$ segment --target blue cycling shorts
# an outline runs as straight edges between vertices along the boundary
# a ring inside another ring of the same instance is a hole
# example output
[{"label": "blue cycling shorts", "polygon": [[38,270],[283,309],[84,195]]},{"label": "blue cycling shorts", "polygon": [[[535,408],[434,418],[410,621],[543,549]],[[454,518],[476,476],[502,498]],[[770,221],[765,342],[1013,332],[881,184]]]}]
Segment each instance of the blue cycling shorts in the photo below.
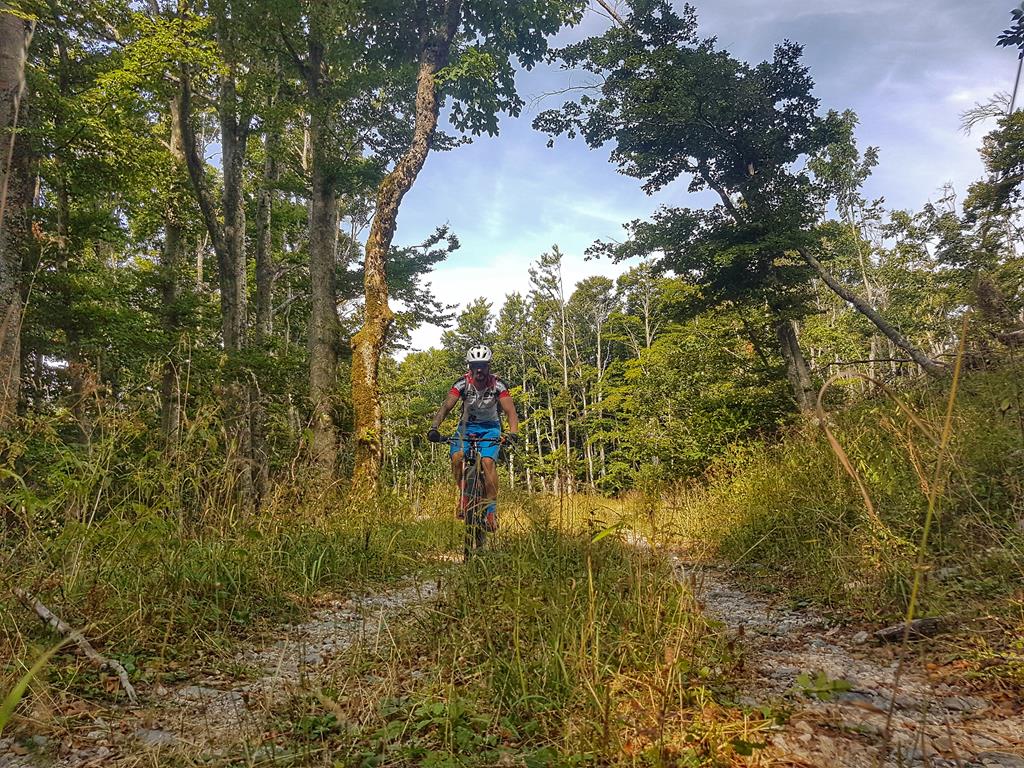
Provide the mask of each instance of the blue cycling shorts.
[{"label": "blue cycling shorts", "polygon": [[[501,427],[500,422],[490,422],[468,423],[465,428],[466,436],[488,438],[498,441],[501,436]],[[481,456],[497,461],[500,446],[496,442],[480,443],[478,447]],[[460,443],[460,430],[456,430],[452,437],[453,441],[450,450],[450,455],[463,451]]]}]

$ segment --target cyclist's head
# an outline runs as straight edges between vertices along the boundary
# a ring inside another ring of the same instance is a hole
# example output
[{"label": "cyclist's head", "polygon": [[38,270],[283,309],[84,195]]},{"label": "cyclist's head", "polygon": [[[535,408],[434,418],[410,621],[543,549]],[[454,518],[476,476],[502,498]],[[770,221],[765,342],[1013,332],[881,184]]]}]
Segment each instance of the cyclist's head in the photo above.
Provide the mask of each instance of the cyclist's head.
[{"label": "cyclist's head", "polygon": [[475,373],[481,370],[485,372],[489,369],[492,358],[491,350],[486,345],[477,345],[472,347],[467,351],[465,359],[470,370]]}]

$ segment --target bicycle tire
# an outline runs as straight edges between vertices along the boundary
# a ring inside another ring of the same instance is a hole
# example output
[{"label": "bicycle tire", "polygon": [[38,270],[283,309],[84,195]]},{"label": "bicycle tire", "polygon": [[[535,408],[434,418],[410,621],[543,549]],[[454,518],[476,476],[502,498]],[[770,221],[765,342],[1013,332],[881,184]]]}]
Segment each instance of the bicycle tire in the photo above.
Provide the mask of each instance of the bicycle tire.
[{"label": "bicycle tire", "polygon": [[484,547],[486,540],[486,530],[484,524],[485,505],[482,490],[483,480],[478,457],[472,464],[464,467],[464,480],[465,494],[468,500],[465,516],[464,555],[464,560],[468,561],[476,552]]}]

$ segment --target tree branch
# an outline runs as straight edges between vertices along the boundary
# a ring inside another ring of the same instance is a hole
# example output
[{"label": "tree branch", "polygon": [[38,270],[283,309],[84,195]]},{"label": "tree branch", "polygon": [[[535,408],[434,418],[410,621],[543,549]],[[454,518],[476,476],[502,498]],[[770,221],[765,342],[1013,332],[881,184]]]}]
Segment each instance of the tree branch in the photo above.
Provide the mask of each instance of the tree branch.
[{"label": "tree branch", "polygon": [[206,183],[204,163],[200,157],[194,131],[191,122],[191,90],[189,78],[183,74],[179,94],[179,114],[180,128],[187,167],[194,192],[215,252],[220,257],[228,252],[223,229],[217,218],[216,206],[213,196]]},{"label": "tree branch", "polygon": [[15,586],[12,591],[17,598],[28,608],[34,611],[41,620],[62,636],[71,640],[78,648],[97,668],[114,672],[117,676],[122,688],[132,704],[138,704],[138,697],[130,681],[126,670],[118,661],[107,658],[98,653],[88,640],[80,633],[73,629],[44,605],[30,593]]},{"label": "tree branch", "polygon": [[798,247],[797,251],[807,264],[812,267],[833,292],[852,305],[867,318],[898,347],[904,351],[923,369],[932,376],[940,376],[944,371],[942,366],[919,350],[869,304],[837,281],[835,277],[806,249]]},{"label": "tree branch", "polygon": [[625,22],[612,5],[605,0],[596,0],[596,1],[622,29],[629,29]]},{"label": "tree branch", "polygon": [[701,159],[698,163],[698,172],[700,176],[710,188],[718,194],[723,204],[738,224],[741,220],[741,216],[738,210],[724,188],[712,178],[706,160]]}]

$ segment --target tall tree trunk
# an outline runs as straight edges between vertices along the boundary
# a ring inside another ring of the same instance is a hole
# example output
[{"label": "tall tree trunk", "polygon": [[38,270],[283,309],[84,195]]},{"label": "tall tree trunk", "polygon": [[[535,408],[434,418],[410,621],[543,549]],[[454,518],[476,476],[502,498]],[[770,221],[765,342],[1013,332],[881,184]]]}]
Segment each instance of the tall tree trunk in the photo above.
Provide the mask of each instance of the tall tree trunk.
[{"label": "tall tree trunk", "polygon": [[222,329],[225,347],[229,352],[240,352],[246,345],[247,296],[246,289],[245,209],[242,189],[244,160],[247,142],[239,136],[236,87],[233,76],[229,74],[222,77],[220,88],[220,107],[222,156],[224,179],[222,198],[224,247],[218,254],[221,289]]},{"label": "tall tree trunk", "polygon": [[338,357],[338,325],[335,277],[335,240],[338,227],[338,200],[335,185],[327,170],[330,159],[325,126],[326,114],[315,104],[310,116],[310,134],[312,150],[310,224],[310,255],[311,313],[309,330],[310,376],[310,395],[312,406],[313,432],[312,459],[326,477],[333,473],[336,460],[337,440],[334,419],[334,395],[336,388]]},{"label": "tall tree trunk", "polygon": [[830,289],[844,300],[852,305],[875,325],[894,344],[905,352],[924,370],[932,376],[940,376],[945,372],[943,367],[918,349],[876,311],[870,304],[845,287],[806,249],[799,249],[799,253],[806,263],[814,269]]},{"label": "tall tree trunk", "polygon": [[275,198],[275,188],[279,175],[276,153],[278,149],[279,137],[273,133],[268,133],[264,138],[265,158],[263,180],[257,196],[255,255],[255,273],[256,283],[255,302],[256,306],[254,331],[257,343],[264,344],[270,337],[273,330],[273,293],[275,270],[273,255],[273,241],[272,214]]},{"label": "tall tree trunk", "polygon": [[236,480],[238,491],[244,503],[254,502],[256,477],[252,447],[251,387],[239,365],[240,354],[246,345],[247,306],[246,295],[246,260],[244,199],[242,194],[243,166],[252,117],[239,117],[233,67],[229,65],[229,71],[221,76],[218,110],[220,115],[223,180],[220,211],[223,225],[218,217],[218,208],[206,183],[205,168],[191,123],[191,93],[188,72],[183,72],[180,95],[179,121],[190,179],[214,251],[218,260],[222,318],[221,323],[222,338],[227,360],[224,403],[224,418],[229,437],[229,470]]},{"label": "tall tree trunk", "polygon": [[776,332],[780,345],[780,351],[786,363],[787,375],[794,397],[800,411],[804,413],[811,413],[815,407],[815,393],[808,366],[799,345],[794,321],[786,319],[779,321],[776,325]]},{"label": "tall tree trunk", "polygon": [[[265,157],[262,181],[258,189],[255,230],[255,322],[253,330],[253,339],[257,348],[265,350],[273,332],[273,294],[275,271],[273,256],[273,239],[272,216],[275,197],[275,187],[279,175],[276,153],[278,149],[279,137],[275,129],[270,129],[264,136]],[[251,440],[253,463],[253,480],[258,503],[265,498],[269,484],[269,450],[267,444],[268,421],[266,397],[258,391],[251,401]]]},{"label": "tall tree trunk", "polygon": [[421,37],[415,109],[415,127],[411,141],[403,156],[378,187],[375,213],[366,247],[364,267],[364,324],[351,340],[353,353],[351,383],[354,414],[355,450],[354,479],[356,486],[364,490],[375,487],[379,480],[383,457],[382,434],[382,412],[378,381],[380,360],[387,334],[394,316],[388,304],[386,262],[393,238],[400,204],[424,165],[437,124],[440,104],[437,91],[436,75],[448,62],[452,41],[461,21],[461,0],[446,0],[443,5],[445,18],[438,20],[436,28],[427,18],[421,19]]},{"label": "tall tree trunk", "polygon": [[0,430],[8,425],[15,414],[20,390],[22,305],[20,279],[22,252],[28,241],[28,212],[31,194],[27,145],[19,139],[18,127],[22,122],[23,95],[25,88],[24,71],[28,50],[34,30],[34,22],[28,22],[6,12],[0,12]]},{"label": "tall tree trunk", "polygon": [[558,260],[558,278],[561,349],[563,381],[563,391],[565,399],[564,418],[566,489],[567,493],[571,495],[574,491],[574,474],[572,468],[572,448],[570,426],[570,413],[572,400],[569,387],[569,376],[566,309],[562,280],[561,265],[561,259]]},{"label": "tall tree trunk", "polygon": [[172,449],[178,444],[182,404],[180,388],[179,359],[176,341],[180,325],[177,307],[179,296],[178,276],[184,259],[185,225],[179,215],[177,176],[186,172],[185,152],[181,134],[181,122],[178,113],[180,104],[176,98],[170,102],[170,137],[169,148],[175,170],[175,174],[164,220],[164,241],[161,256],[162,286],[162,320],[168,340],[171,344],[162,370],[161,387],[162,429],[167,447]]}]

